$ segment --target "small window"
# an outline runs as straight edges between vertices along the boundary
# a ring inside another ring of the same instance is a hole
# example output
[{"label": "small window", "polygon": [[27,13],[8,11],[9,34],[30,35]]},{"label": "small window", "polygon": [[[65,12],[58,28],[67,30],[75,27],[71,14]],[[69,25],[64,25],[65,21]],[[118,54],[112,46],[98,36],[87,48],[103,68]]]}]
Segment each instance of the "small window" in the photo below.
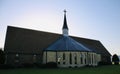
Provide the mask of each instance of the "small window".
[{"label": "small window", "polygon": [[36,63],[36,54],[34,54],[33,57],[33,62]]},{"label": "small window", "polygon": [[19,57],[19,54],[16,54],[16,57]]},{"label": "small window", "polygon": [[34,57],[36,57],[36,54],[34,54]]},{"label": "small window", "polygon": [[19,54],[16,54],[15,57],[15,63],[18,63],[19,61]]}]

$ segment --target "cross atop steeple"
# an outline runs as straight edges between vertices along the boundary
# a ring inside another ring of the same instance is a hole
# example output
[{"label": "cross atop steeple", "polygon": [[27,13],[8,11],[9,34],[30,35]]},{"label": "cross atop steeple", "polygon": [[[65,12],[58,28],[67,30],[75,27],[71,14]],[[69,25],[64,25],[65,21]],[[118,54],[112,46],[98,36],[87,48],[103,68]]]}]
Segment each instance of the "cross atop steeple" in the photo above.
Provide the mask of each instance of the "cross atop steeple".
[{"label": "cross atop steeple", "polygon": [[68,35],[68,28],[67,24],[66,13],[68,11],[64,10],[64,17],[63,26],[62,31],[63,29],[63,35]]},{"label": "cross atop steeple", "polygon": [[64,10],[64,14],[66,14],[66,12],[68,11]]}]

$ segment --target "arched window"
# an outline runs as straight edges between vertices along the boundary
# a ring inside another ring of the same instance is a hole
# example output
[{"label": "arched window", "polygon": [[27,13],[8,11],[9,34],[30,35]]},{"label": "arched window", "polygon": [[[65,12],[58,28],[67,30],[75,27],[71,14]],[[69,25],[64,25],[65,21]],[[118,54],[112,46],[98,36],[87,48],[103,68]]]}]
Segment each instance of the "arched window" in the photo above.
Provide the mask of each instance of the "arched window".
[{"label": "arched window", "polygon": [[72,64],[72,56],[71,52],[69,58],[70,62],[69,60],[70,64]]}]

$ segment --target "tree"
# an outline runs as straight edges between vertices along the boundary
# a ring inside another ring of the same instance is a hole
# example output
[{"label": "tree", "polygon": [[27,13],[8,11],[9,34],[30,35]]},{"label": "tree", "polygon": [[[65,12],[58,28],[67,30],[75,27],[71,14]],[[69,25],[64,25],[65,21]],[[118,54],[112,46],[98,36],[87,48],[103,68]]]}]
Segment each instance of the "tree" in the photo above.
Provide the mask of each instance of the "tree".
[{"label": "tree", "polygon": [[114,54],[112,58],[112,63],[113,61],[115,65],[118,65],[119,63],[119,58],[117,54]]},{"label": "tree", "polygon": [[1,47],[0,49],[0,64],[4,64],[5,60],[5,55],[3,50],[2,49]]}]

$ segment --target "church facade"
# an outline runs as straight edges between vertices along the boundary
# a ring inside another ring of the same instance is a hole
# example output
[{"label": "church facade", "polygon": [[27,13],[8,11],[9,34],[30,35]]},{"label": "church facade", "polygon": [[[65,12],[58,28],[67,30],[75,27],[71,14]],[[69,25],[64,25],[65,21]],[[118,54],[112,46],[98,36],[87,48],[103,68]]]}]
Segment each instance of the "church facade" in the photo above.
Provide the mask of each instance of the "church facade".
[{"label": "church facade", "polygon": [[66,15],[66,11],[64,14],[64,19],[62,31],[63,32],[62,36],[61,34],[50,33],[48,32],[38,31],[27,29],[20,28],[9,26],[8,25],[7,31],[5,43],[4,49],[6,56],[6,64],[19,65],[26,63],[32,64],[34,63],[45,64],[50,62],[54,62],[57,63],[58,67],[80,67],[88,65],[93,66],[97,66],[99,62],[105,62],[110,63],[111,61],[111,55],[107,50],[101,43],[100,41],[91,39],[69,36],[69,31],[67,23]]}]

